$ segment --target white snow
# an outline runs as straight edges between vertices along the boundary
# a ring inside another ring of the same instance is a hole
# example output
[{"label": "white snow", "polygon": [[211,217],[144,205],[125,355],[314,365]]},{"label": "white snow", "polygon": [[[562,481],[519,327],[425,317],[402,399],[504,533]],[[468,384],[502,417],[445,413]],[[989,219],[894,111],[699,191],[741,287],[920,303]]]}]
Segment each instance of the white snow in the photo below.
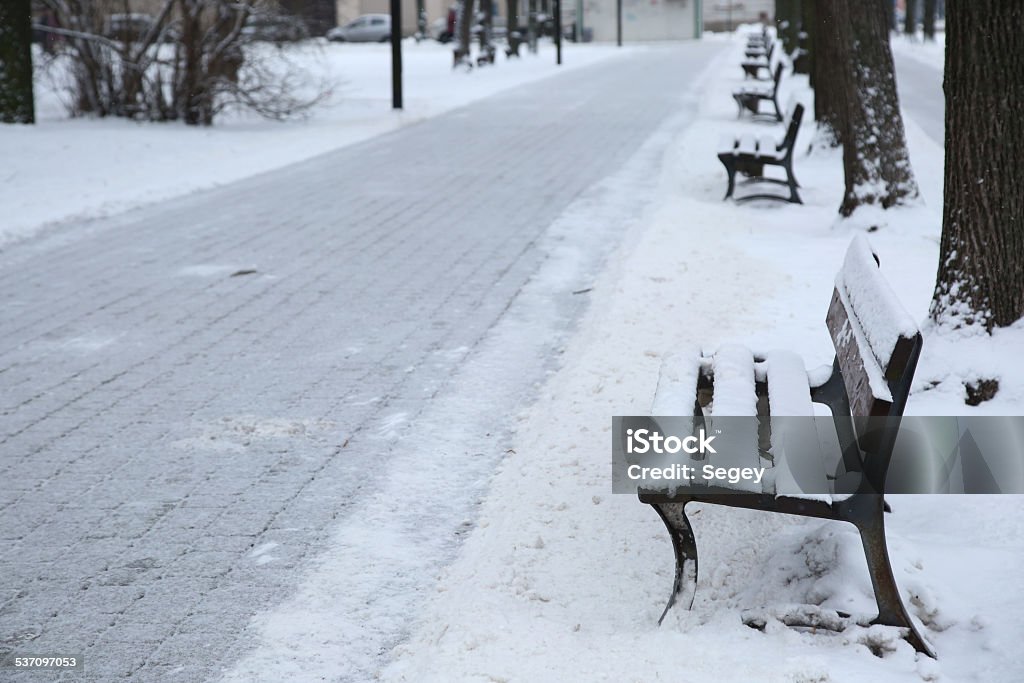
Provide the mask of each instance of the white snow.
[{"label": "white snow", "polygon": [[37,78],[37,124],[33,126],[0,126],[0,157],[5,161],[0,176],[0,245],[29,236],[51,223],[111,215],[133,207],[221,185],[316,156],[425,119],[513,87],[644,48],[588,44],[565,46],[562,67],[555,66],[554,47],[543,41],[536,56],[524,50],[522,58],[468,71],[451,69],[451,48],[429,40],[417,44],[412,39],[403,42],[404,111],[391,110],[390,46],[374,44],[344,44],[320,42],[286,48],[292,61],[308,70],[311,84],[323,82],[331,89],[328,101],[311,111],[307,119],[281,123],[257,119],[251,115],[227,114],[211,128],[189,128],[181,124],[147,124],[115,119],[68,119],[61,101],[59,78]]},{"label": "white snow", "polygon": [[651,415],[658,416],[685,415],[692,407],[700,369],[700,352],[698,347],[684,350],[675,350],[665,356],[660,372],[654,401],[651,408]]},{"label": "white snow", "polygon": [[[309,567],[298,593],[253,623],[259,646],[226,674],[226,680],[541,681],[764,681],[768,683],[915,683],[919,681],[1014,683],[1022,680],[1020,567],[1024,564],[1024,497],[898,496],[886,521],[893,565],[906,603],[939,654],[937,662],[919,655],[892,628],[865,626],[875,606],[856,530],[840,524],[708,506],[692,508],[702,565],[693,610],[676,607],[660,626],[656,625],[674,576],[670,544],[659,518],[632,496],[611,494],[610,416],[647,413],[666,351],[727,346],[791,350],[826,371],[834,353],[824,320],[836,273],[852,238],[869,229],[884,274],[914,320],[925,322],[934,279],[941,217],[943,150],[907,117],[907,138],[925,204],[895,211],[865,210],[842,222],[836,214],[843,188],[840,154],[818,148],[807,154],[814,122],[806,122],[797,143],[796,171],[805,205],[721,202],[726,180],[714,152],[719,135],[761,134],[763,126],[736,120],[730,92],[740,82],[741,39],[702,79],[699,117],[670,119],[621,172],[575,203],[550,231],[551,262],[525,290],[496,335],[452,381],[458,390],[414,419],[396,411],[375,435],[390,442],[383,486],[334,530],[330,549]],[[28,235],[45,222],[94,215],[224,182],[335,148],[548,73],[547,62],[529,60],[467,74],[448,70],[449,50],[424,44],[407,49],[408,113],[387,113],[386,47],[329,46],[327,63],[357,65],[337,106],[303,123],[282,125],[236,120],[210,130],[46,118],[36,129],[0,128],[0,151],[10,160],[0,192],[6,235]],[[1023,322],[990,336],[923,325],[924,349],[907,411],[914,414],[1021,414],[1024,405]],[[481,397],[513,380],[517,361],[542,353],[552,289],[582,278],[572,236],[618,220],[625,226],[621,246],[592,288],[590,311],[534,405],[518,417],[499,468],[478,453],[495,447],[498,416]],[[324,427],[242,416],[205,428],[220,444]],[[784,626],[793,614],[825,616],[828,609],[849,612],[856,622],[841,633]],[[997,398],[973,409],[964,405],[964,382],[998,376]],[[600,60],[615,49],[597,46],[567,53]],[[807,101],[801,78],[786,78],[782,89]],[[225,271],[236,266],[206,263],[181,276]],[[253,550],[254,563],[273,561],[272,546]],[[440,577],[433,570],[456,553],[456,537],[469,536]],[[743,618],[763,620],[764,633],[745,626]],[[394,575],[394,559],[416,571]]]},{"label": "white snow", "polygon": [[[836,213],[842,194],[841,158],[836,152],[799,153],[796,165],[806,206],[736,205],[719,201],[726,179],[712,152],[721,128],[753,128],[733,121],[729,93],[740,73],[735,53],[715,65],[698,122],[675,130],[660,175],[660,202],[648,219],[627,234],[624,248],[595,287],[588,319],[566,350],[564,367],[549,381],[518,433],[514,452],[496,477],[472,535],[418,617],[414,637],[394,649],[395,660],[381,675],[384,681],[764,681],[801,683],[959,681],[1011,683],[1024,679],[1016,645],[1022,635],[1017,615],[1024,607],[1018,569],[1024,559],[1024,500],[1019,497],[893,497],[894,514],[887,517],[890,552],[905,601],[940,655],[937,662],[917,654],[889,627],[854,625],[841,632],[791,629],[781,622],[810,605],[848,612],[864,624],[875,608],[857,531],[844,525],[703,505],[692,513],[701,554],[700,578],[693,610],[675,608],[660,629],[656,622],[673,581],[669,540],[655,514],[630,496],[609,495],[608,416],[643,412],[658,382],[660,350],[731,343],[796,350],[813,366],[830,362],[834,352],[823,322],[835,276],[851,238],[869,227],[886,276],[913,318],[924,321],[934,278],[940,222],[942,150],[908,123],[911,153],[927,205],[885,212],[867,211],[841,222]],[[1002,411],[1020,414],[1024,381],[1013,354],[1023,340],[1020,325],[990,337],[937,337],[925,329],[924,354],[909,409],[918,414]],[[1004,392],[976,410],[964,406],[962,381],[975,366],[1002,373]],[[744,614],[765,617],[764,634],[742,625]],[[973,344],[965,358],[955,351],[954,343]],[[805,126],[798,148],[804,149],[812,131]],[[921,388],[941,376],[939,387]]]},{"label": "white snow", "polygon": [[866,236],[858,235],[854,239],[837,276],[836,285],[852,306],[852,311],[878,362],[886,365],[900,337],[909,338],[918,333],[917,326],[904,309],[896,294],[885,280],[878,276],[878,268]]},{"label": "white snow", "polygon": [[736,344],[725,344],[716,351],[713,358],[713,369],[715,381],[715,391],[711,414],[718,416],[756,416],[756,399],[754,389],[754,370],[753,355],[749,348]]}]

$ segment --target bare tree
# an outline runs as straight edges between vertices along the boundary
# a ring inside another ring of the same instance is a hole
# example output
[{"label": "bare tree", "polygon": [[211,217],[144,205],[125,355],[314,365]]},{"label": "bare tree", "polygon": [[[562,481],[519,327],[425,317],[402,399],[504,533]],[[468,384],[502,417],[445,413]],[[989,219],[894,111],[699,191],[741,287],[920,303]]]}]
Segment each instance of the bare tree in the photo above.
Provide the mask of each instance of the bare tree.
[{"label": "bare tree", "polygon": [[522,35],[519,30],[519,0],[507,0],[506,9],[507,7],[507,37],[508,47],[506,55],[519,57],[519,49],[522,42]]},{"label": "bare tree", "polygon": [[1020,183],[1021,151],[1024,147],[1024,121],[1019,110],[1024,99],[1024,79],[1020,78],[1024,61],[1024,5],[993,0],[948,3],[946,21],[945,81],[946,153],[942,234],[937,279],[930,314],[935,321],[955,327],[981,325],[987,330],[1008,326],[1024,317],[1024,195]]},{"label": "bare tree", "polygon": [[[60,28],[41,26],[37,28],[63,36],[72,78],[72,113],[183,121],[191,125],[210,125],[217,113],[230,106],[243,106],[271,118],[282,118],[306,110],[321,98],[323,90],[307,98],[297,95],[303,80],[296,67],[283,57],[271,60],[245,29],[247,19],[259,12],[255,2],[228,0],[163,0],[152,19],[136,23],[112,24],[110,15],[92,0],[42,0],[54,14]],[[131,18],[131,0],[120,0],[118,7]]]},{"label": "bare tree", "polygon": [[903,204],[919,196],[909,159],[903,123],[898,101],[886,11],[887,0],[832,0],[825,3],[831,11],[827,20],[832,22],[829,29],[835,39],[837,65],[833,73],[837,90],[832,113],[839,142],[843,145],[845,192],[839,213],[849,217],[859,206],[878,205],[885,208]]},{"label": "bare tree", "polygon": [[31,47],[32,29],[30,0],[3,0],[0,4],[0,122],[9,123],[34,123],[33,69]]}]

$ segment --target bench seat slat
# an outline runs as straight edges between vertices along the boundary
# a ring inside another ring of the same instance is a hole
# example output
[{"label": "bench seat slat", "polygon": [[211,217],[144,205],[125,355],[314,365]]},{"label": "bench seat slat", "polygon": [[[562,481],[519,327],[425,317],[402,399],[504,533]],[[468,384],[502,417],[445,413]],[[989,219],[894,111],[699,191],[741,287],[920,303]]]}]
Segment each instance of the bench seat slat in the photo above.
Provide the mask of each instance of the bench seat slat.
[{"label": "bench seat slat", "polygon": [[735,137],[724,135],[719,138],[718,147],[718,154],[725,154],[732,153],[736,148],[738,141]]},{"label": "bench seat slat", "polygon": [[651,412],[652,416],[662,416],[691,415],[693,412],[700,368],[700,354],[698,349],[678,350],[667,354],[663,360]]},{"label": "bench seat slat", "polygon": [[754,96],[771,99],[774,89],[772,86],[756,84],[747,84],[739,87],[736,92],[741,95]]},{"label": "bench seat slat", "polygon": [[763,135],[758,138],[757,145],[757,153],[758,157],[776,160],[782,159],[786,155],[786,150],[779,150],[780,142],[773,136],[767,135]]},{"label": "bench seat slat", "polygon": [[771,416],[789,416],[814,417],[814,410],[810,395],[808,378],[803,359],[796,353],[789,351],[774,351],[766,355],[765,363],[766,367],[770,412]]},{"label": "bench seat slat", "polygon": [[714,398],[712,406],[712,416],[756,416],[756,402],[753,353],[749,348],[734,344],[727,344],[719,348],[715,353],[713,359],[714,387]]},{"label": "bench seat slat", "polygon": [[[723,432],[716,435],[716,453],[708,456],[707,463],[717,468],[754,468],[762,466],[758,450],[757,433],[758,429],[754,355],[749,348],[734,343],[720,346],[712,358],[714,390],[711,408],[711,422],[709,427],[716,432],[716,418],[725,418],[719,424]],[[753,493],[763,493],[763,478],[762,482],[743,480],[733,483],[718,482],[718,486]]]},{"label": "bench seat slat", "polygon": [[757,152],[757,138],[752,134],[744,134],[738,139],[737,150],[740,154],[754,156]]},{"label": "bench seat slat", "polygon": [[770,480],[766,480],[766,491],[778,495],[830,502],[828,482],[822,460],[815,425],[812,419],[815,413],[811,399],[807,373],[802,357],[793,352],[781,350],[766,354],[765,363],[772,431],[772,454],[775,461]]}]

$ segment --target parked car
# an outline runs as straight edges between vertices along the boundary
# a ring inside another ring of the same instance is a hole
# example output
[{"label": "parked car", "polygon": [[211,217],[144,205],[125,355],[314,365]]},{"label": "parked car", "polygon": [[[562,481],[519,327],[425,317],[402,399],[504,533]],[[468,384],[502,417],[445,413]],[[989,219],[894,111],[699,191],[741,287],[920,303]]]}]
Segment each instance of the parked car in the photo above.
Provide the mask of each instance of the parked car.
[{"label": "parked car", "polygon": [[302,19],[285,15],[275,14],[253,14],[246,19],[246,23],[241,30],[242,35],[250,41],[293,42],[309,38],[309,32]]},{"label": "parked car", "polygon": [[326,36],[328,40],[342,42],[384,42],[391,39],[391,17],[387,14],[368,14],[360,16],[343,26],[334,28],[327,32]]}]

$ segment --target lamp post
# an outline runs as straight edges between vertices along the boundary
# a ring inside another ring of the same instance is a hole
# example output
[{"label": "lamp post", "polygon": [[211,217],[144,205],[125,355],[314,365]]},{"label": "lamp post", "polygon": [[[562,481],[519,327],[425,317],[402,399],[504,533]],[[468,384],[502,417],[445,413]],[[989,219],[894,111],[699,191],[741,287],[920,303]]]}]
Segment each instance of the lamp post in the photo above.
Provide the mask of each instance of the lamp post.
[{"label": "lamp post", "polygon": [[391,28],[392,77],[392,109],[403,109],[402,86],[402,64],[401,41],[402,34],[401,5],[400,0],[390,0]]},{"label": "lamp post", "polygon": [[616,0],[616,11],[617,15],[616,19],[617,21],[616,26],[617,44],[618,48],[622,46],[623,32],[623,0]]},{"label": "lamp post", "polygon": [[556,53],[556,64],[561,66],[562,60],[562,35],[561,12],[561,7],[560,0],[553,0],[552,4],[554,17],[554,26]]}]

